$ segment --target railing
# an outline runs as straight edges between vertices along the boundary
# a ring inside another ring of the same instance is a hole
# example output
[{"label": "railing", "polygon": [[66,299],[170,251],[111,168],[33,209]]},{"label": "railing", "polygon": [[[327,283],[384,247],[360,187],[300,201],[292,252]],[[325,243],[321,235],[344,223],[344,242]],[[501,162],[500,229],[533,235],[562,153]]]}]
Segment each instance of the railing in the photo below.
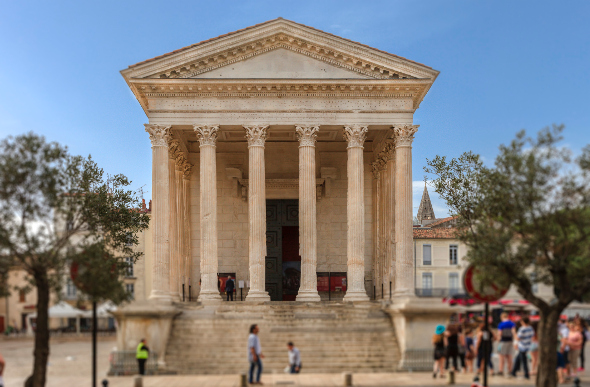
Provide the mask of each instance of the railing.
[{"label": "railing", "polygon": [[415,295],[419,297],[434,297],[439,298],[456,296],[464,293],[463,289],[443,288],[415,288]]},{"label": "railing", "polygon": [[[112,351],[110,355],[110,368],[108,374],[112,376],[131,375],[138,374],[139,370],[135,351],[127,350],[129,351]],[[153,375],[158,373],[158,357],[157,353],[150,351],[148,359],[145,365],[145,375]]]},{"label": "railing", "polygon": [[407,349],[404,354],[402,363],[400,368],[404,371],[432,371],[433,367],[433,359],[434,349]]}]

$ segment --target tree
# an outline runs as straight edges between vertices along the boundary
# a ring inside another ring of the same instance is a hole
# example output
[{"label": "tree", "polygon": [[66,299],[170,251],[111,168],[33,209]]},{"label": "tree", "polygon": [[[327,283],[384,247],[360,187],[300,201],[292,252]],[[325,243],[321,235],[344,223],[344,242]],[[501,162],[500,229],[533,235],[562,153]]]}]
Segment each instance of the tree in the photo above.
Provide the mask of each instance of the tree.
[{"label": "tree", "polygon": [[[459,237],[469,248],[466,260],[482,269],[483,281],[493,281],[514,285],[523,298],[535,305],[540,312],[539,340],[540,360],[536,386],[555,386],[557,382],[555,368],[557,362],[558,320],[563,310],[574,300],[582,300],[590,291],[590,188],[590,146],[586,146],[579,157],[573,159],[571,150],[559,146],[563,125],[541,130],[535,138],[527,137],[523,130],[509,145],[502,145],[492,167],[485,166],[477,155],[467,152],[458,158],[447,161],[445,157],[436,156],[424,170],[437,176],[432,182],[436,192],[444,199],[454,215],[458,215]],[[554,288],[555,298],[551,300],[542,299],[532,291],[534,282],[543,283]]]},{"label": "tree", "polygon": [[[136,259],[141,255],[132,249],[139,242],[135,234],[148,226],[149,217],[137,210],[140,206],[137,194],[127,189],[130,183],[124,175],[118,175],[106,180],[104,173],[90,157],[71,156],[66,148],[56,143],[47,143],[43,137],[31,133],[8,138],[0,143],[0,273],[5,272],[12,266],[20,267],[26,271],[30,285],[36,288],[38,298],[33,373],[27,381],[26,386],[41,387],[45,385],[46,371],[49,349],[48,312],[51,291],[59,294],[71,261],[88,262],[88,267],[96,267],[96,250],[108,251],[110,285],[114,288],[110,294],[116,302],[125,299],[121,280],[126,256]],[[101,283],[104,279],[104,274],[84,278],[89,283]]]}]

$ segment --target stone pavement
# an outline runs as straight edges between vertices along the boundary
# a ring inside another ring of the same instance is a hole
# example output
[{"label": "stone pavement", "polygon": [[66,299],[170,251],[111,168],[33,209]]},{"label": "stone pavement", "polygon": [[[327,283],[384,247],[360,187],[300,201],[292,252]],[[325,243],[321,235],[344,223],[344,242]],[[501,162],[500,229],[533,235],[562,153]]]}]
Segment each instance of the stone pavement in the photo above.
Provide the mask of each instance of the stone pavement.
[{"label": "stone pavement", "polygon": [[[50,360],[48,366],[48,376],[47,387],[81,387],[90,386],[91,368],[91,345],[88,337],[77,341],[52,339]],[[29,339],[6,340],[0,339],[0,351],[6,360],[5,387],[20,387],[31,372],[33,341]],[[446,379],[433,379],[431,373],[353,373],[353,382],[355,386],[377,387],[394,386],[439,386],[446,385]],[[228,387],[239,386],[239,375],[183,375],[181,376],[149,376],[144,378],[143,387],[207,387],[211,386]],[[343,386],[343,374],[309,374],[291,375],[278,373],[276,374],[263,374],[262,380],[266,385],[320,387]],[[116,346],[114,338],[102,338],[98,343],[98,374],[99,382],[107,376],[109,352]],[[534,382],[517,379],[508,379],[501,377],[490,377],[490,386],[531,386]],[[132,387],[134,383],[134,376],[126,377],[108,377],[110,387]],[[471,386],[472,375],[457,374],[457,386]],[[582,376],[583,386],[590,386],[590,371]],[[565,386],[572,386],[574,383],[568,382]]]}]

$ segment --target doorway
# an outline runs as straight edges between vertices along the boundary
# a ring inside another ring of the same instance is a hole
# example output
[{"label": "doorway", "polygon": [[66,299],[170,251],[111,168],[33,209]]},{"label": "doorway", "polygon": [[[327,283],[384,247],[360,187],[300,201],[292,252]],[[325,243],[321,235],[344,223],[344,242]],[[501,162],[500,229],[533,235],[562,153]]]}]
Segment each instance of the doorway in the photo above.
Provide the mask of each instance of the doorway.
[{"label": "doorway", "polygon": [[266,289],[272,301],[294,301],[299,289],[301,273],[301,258],[299,254],[299,215],[298,200],[267,200],[266,211],[267,224],[266,241],[267,245],[266,266]]}]

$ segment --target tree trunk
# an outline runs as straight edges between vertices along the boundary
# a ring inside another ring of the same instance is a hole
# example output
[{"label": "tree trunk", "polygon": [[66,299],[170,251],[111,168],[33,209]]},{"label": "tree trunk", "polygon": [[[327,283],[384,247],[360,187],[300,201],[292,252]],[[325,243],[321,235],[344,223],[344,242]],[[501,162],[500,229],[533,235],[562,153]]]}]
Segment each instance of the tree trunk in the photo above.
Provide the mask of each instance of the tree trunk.
[{"label": "tree trunk", "polygon": [[26,383],[25,387],[44,387],[46,382],[46,373],[49,354],[49,322],[48,315],[50,292],[49,283],[46,272],[42,270],[40,273],[35,273],[34,277],[36,283],[38,300],[37,301],[37,314],[35,338],[34,359],[34,364],[33,373]]},{"label": "tree trunk", "polygon": [[536,382],[536,387],[553,387],[557,386],[557,375],[556,371],[557,359],[558,337],[558,322],[562,308],[559,309],[554,306],[547,311],[540,310],[540,321],[538,329],[539,353],[539,360],[537,377]]}]

